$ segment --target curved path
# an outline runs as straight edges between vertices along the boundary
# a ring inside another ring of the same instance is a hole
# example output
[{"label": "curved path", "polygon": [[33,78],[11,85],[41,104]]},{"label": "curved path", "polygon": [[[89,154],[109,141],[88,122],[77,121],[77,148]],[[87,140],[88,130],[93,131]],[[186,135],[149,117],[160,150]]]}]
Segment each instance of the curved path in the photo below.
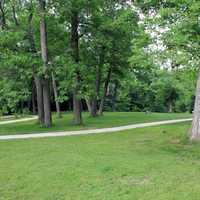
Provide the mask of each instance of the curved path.
[{"label": "curved path", "polygon": [[34,117],[30,117],[19,119],[15,119],[3,121],[0,121],[0,125],[7,124],[15,123],[20,122],[24,122],[38,119],[38,117],[36,116],[32,116]]},{"label": "curved path", "polygon": [[137,128],[141,128],[155,126],[159,125],[172,124],[178,123],[191,121],[193,119],[180,119],[176,120],[171,120],[155,122],[146,123],[142,123],[130,125],[123,126],[110,128],[105,128],[89,130],[71,131],[57,132],[39,133],[30,134],[12,135],[6,135],[0,136],[0,140],[5,140],[22,139],[38,138],[53,137],[59,137],[63,136],[80,135],[93,134],[102,133],[108,133],[121,131],[133,129]]}]

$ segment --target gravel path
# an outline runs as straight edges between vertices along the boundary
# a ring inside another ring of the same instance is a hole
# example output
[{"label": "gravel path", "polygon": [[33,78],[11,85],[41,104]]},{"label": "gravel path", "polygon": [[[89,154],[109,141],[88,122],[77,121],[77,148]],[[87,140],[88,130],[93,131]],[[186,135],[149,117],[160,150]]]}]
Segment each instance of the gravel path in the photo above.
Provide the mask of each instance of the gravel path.
[{"label": "gravel path", "polygon": [[34,120],[39,118],[36,116],[32,116],[34,117],[29,117],[20,119],[8,120],[4,121],[0,121],[0,125],[7,124],[15,123],[20,122],[24,122]]},{"label": "gravel path", "polygon": [[155,122],[146,123],[142,123],[130,125],[123,126],[110,128],[105,128],[89,130],[71,131],[57,132],[39,133],[29,134],[11,135],[4,135],[0,136],[0,140],[6,140],[23,139],[37,138],[54,137],[68,136],[75,135],[82,135],[91,134],[104,133],[108,133],[121,131],[133,129],[137,128],[141,128],[155,126],[159,125],[172,124],[184,122],[192,121],[192,119],[180,119],[176,120],[171,120]]}]

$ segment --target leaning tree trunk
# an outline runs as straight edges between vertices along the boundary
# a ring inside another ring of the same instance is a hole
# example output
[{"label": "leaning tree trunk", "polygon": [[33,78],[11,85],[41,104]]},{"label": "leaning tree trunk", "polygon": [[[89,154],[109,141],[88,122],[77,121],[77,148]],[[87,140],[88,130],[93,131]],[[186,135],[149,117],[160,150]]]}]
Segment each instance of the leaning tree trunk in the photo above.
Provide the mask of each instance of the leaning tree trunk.
[{"label": "leaning tree trunk", "polygon": [[51,115],[50,96],[50,89],[48,64],[48,56],[47,41],[46,22],[45,15],[45,11],[46,1],[44,0],[39,0],[40,6],[40,38],[41,48],[41,52],[44,68],[44,76],[42,81],[43,83],[43,94],[44,112],[44,126],[46,127],[50,127],[52,122],[51,121]]},{"label": "leaning tree trunk", "polygon": [[78,34],[79,18],[77,10],[72,12],[71,23],[71,47],[72,59],[73,57],[75,64],[76,62],[75,79],[75,85],[73,89],[73,102],[74,120],[74,124],[78,124],[76,125],[82,124],[82,109],[81,100],[79,96],[80,86],[80,82],[81,78],[80,73],[78,66],[79,62],[79,32]]},{"label": "leaning tree trunk", "polygon": [[53,71],[52,74],[52,83],[54,95],[56,105],[56,109],[58,117],[61,118],[62,117],[61,114],[60,108],[60,104],[58,100],[58,93],[55,77]]},{"label": "leaning tree trunk", "polygon": [[112,71],[111,67],[109,70],[105,81],[103,94],[100,104],[99,110],[99,114],[102,115],[103,113],[104,102],[107,94],[108,88],[108,87],[110,80]]},{"label": "leaning tree trunk", "polygon": [[193,140],[199,140],[200,138],[200,72],[199,70],[198,81],[197,79],[196,95],[194,108],[193,115],[192,130],[191,128],[190,139]]}]

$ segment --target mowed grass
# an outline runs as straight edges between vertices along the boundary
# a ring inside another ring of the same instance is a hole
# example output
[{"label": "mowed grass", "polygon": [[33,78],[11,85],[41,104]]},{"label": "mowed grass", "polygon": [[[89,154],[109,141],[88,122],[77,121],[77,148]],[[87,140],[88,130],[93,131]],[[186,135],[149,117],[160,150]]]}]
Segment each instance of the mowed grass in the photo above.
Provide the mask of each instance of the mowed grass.
[{"label": "mowed grass", "polygon": [[83,116],[84,121],[83,125],[79,126],[77,126],[73,125],[72,121],[73,117],[72,113],[67,113],[63,114],[63,118],[60,119],[56,117],[56,115],[53,116],[53,127],[49,128],[40,127],[36,120],[25,122],[15,123],[11,124],[3,125],[0,124],[0,135],[18,134],[22,134],[40,132],[64,131],[73,130],[87,129],[91,129],[109,127],[119,126],[131,124],[149,122],[167,120],[176,119],[187,118],[191,117],[191,114],[187,113],[155,113],[147,114],[140,112],[141,113],[135,112],[107,112],[102,116],[94,118],[90,117],[88,113],[84,113]]},{"label": "mowed grass", "polygon": [[187,133],[191,123],[180,123],[182,124],[170,125],[132,130],[118,133],[64,137],[9,141],[0,141],[0,200],[105,200],[198,200],[200,196],[200,143],[192,144],[187,140]]}]

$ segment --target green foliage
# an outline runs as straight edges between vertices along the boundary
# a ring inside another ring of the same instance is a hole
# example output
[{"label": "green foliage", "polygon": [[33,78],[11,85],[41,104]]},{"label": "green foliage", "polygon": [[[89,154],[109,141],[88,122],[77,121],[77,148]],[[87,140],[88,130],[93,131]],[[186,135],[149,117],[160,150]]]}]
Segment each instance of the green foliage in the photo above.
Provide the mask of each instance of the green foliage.
[{"label": "green foliage", "polygon": [[[97,0],[92,1],[76,0],[64,1],[63,0],[47,1],[47,11],[46,15],[49,62],[49,73],[54,73],[58,89],[58,96],[56,100],[64,104],[72,100],[72,92],[76,85],[76,73],[78,68],[80,75],[80,89],[77,94],[83,101],[94,98],[96,94],[97,69],[100,69],[100,90],[97,98],[99,103],[104,93],[104,86],[108,71],[113,70],[109,83],[105,106],[106,110],[133,111],[143,111],[147,110],[163,112],[169,110],[169,101],[174,112],[188,111],[192,109],[197,67],[199,63],[199,33],[200,29],[199,22],[199,1],[194,0],[189,3],[185,0],[155,1],[151,0],[130,2]],[[41,51],[40,42],[38,1],[34,0],[31,2],[7,1],[2,4],[5,11],[6,26],[0,32],[0,104],[2,113],[17,112],[23,112],[22,104],[28,105],[31,99],[33,87],[33,74],[44,74],[40,55]],[[71,18],[74,11],[78,12],[79,50],[79,64],[75,63],[71,55]],[[150,49],[152,44],[156,44],[156,39],[151,36],[149,30],[157,29],[168,28],[168,31],[158,35],[165,45],[165,50],[161,51]],[[173,70],[168,72],[161,69],[166,61],[170,61]],[[142,22],[139,13],[145,16]],[[30,43],[30,32],[34,38]],[[16,21],[14,18],[13,7],[15,9]],[[54,94],[51,89],[51,97]]]}]

